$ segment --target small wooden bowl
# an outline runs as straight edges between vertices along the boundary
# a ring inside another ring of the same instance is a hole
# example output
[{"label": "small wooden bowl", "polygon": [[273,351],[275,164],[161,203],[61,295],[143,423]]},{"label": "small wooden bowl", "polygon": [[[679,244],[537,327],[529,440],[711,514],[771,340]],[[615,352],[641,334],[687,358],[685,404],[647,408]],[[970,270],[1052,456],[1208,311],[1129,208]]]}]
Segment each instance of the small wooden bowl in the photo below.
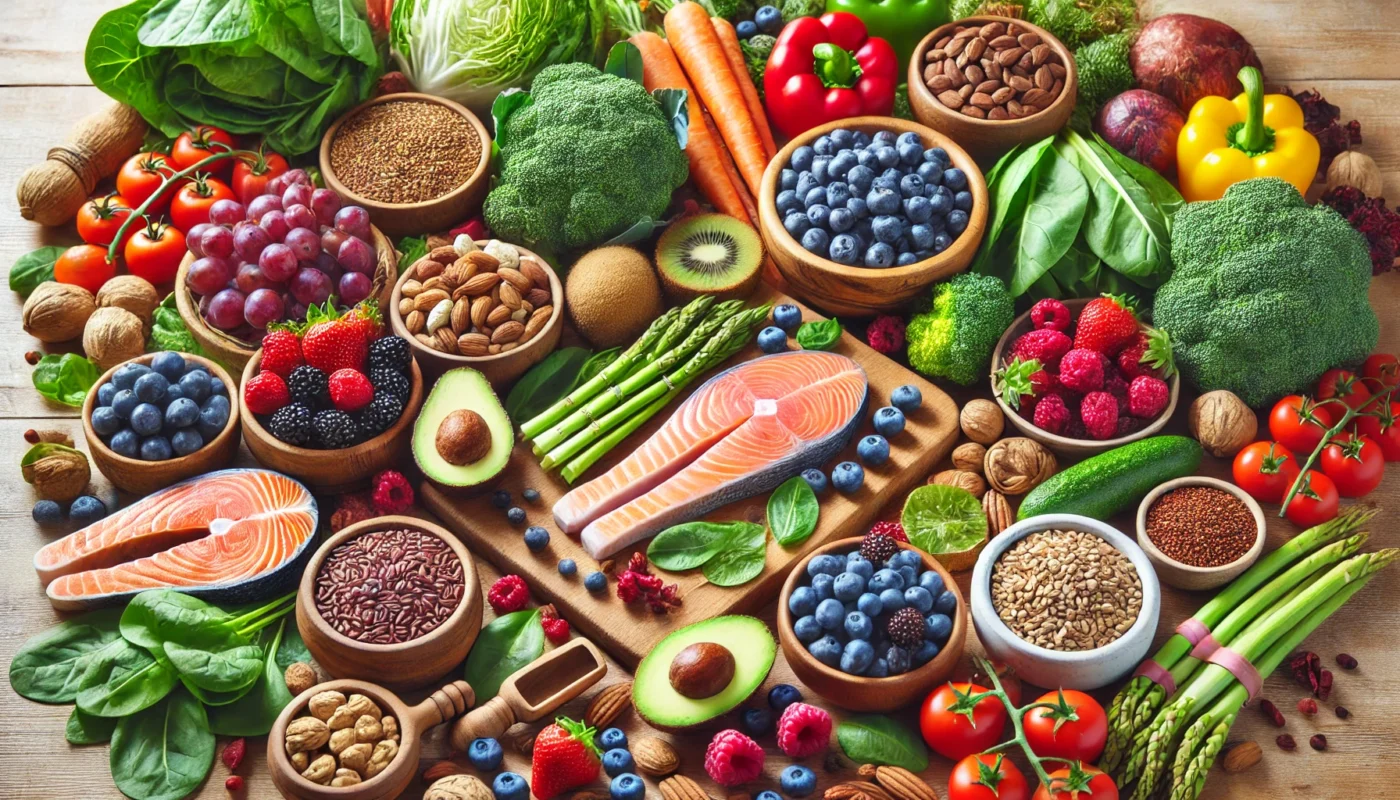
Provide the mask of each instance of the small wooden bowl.
[{"label": "small wooden bowl", "polygon": [[[231,336],[207,323],[199,312],[198,303],[186,284],[189,268],[196,259],[192,253],[187,253],[180,265],[174,285],[177,309],[192,336],[208,354],[237,373],[241,372],[257,350],[257,346]],[[377,299],[381,308],[387,303],[397,276],[398,255],[393,245],[380,229],[371,226],[372,239],[377,261],[371,296]]]},{"label": "small wooden bowl", "polygon": [[[760,230],[767,252],[797,298],[837,316],[865,316],[898,308],[922,294],[931,283],[967,269],[983,238],[989,204],[986,180],[973,158],[957,142],[921,124],[896,118],[868,116],[840,120],[812,128],[789,142],[768,165],[762,180],[759,202]],[[843,265],[809,252],[786,231],[775,205],[780,175],[795,150],[840,127],[870,133],[888,129],[898,135],[909,131],[919,135],[925,148],[942,147],[949,153],[953,165],[965,173],[974,200],[967,228],[944,252],[912,265],[880,269]]]},{"label": "small wooden bowl", "polygon": [[[808,564],[815,556],[857,549],[862,541],[861,536],[834,541],[814,550],[793,567],[783,587],[779,598],[777,627],[784,656],[796,677],[805,685],[835,705],[854,711],[882,712],[891,711],[922,699],[935,685],[947,679],[957,665],[963,651],[966,637],[968,608],[961,592],[950,573],[929,554],[920,552],[924,570],[933,570],[942,577],[946,588],[954,592],[958,599],[958,607],[949,640],[933,660],[904,674],[883,678],[871,678],[850,675],[817,661],[797,638],[793,626],[795,621],[788,607],[790,596],[805,575]],[[901,549],[917,549],[901,543]]]},{"label": "small wooden bowl", "polygon": [[[1266,536],[1266,521],[1262,510],[1257,501],[1232,483],[1204,476],[1188,476],[1165,482],[1152,490],[1139,505],[1136,518],[1136,540],[1148,557],[1161,581],[1177,588],[1191,591],[1211,589],[1224,585],[1254,564],[1261,555]],[[1255,522],[1256,534],[1252,547],[1243,555],[1234,561],[1218,567],[1197,567],[1175,560],[1161,552],[1146,532],[1147,515],[1152,506],[1166,493],[1179,488],[1196,486],[1220,489],[1239,499],[1249,510]]]},{"label": "small wooden bowl", "polygon": [[[1097,454],[1156,434],[1163,430],[1175,412],[1180,394],[1180,374],[1175,374],[1168,380],[1169,394],[1168,405],[1157,418],[1136,432],[1126,436],[1105,440],[1079,439],[1053,434],[1038,428],[1007,405],[997,390],[996,374],[1003,364],[1003,357],[1017,338],[1034,328],[1027,311],[1016,318],[997,343],[992,358],[990,379],[993,397],[1010,423],[1023,435],[1040,443],[1059,455],[1081,457]],[[1075,317],[1092,298],[1077,298],[1063,301]],[[1144,323],[1140,326],[1145,330],[1151,328]]]},{"label": "small wooden bowl", "polygon": [[98,470],[118,488],[132,494],[145,495],[191,477],[220,469],[230,464],[238,451],[241,404],[238,395],[238,388],[226,370],[217,363],[201,356],[181,353],[187,362],[196,362],[225,383],[230,403],[229,420],[218,436],[194,453],[162,461],[148,461],[125,457],[111,450],[91,426],[91,415],[95,406],[98,388],[110,381],[117,370],[129,362],[150,365],[156,354],[149,353],[118,364],[104,373],[87,393],[81,410],[83,429],[89,452]]},{"label": "small wooden bowl", "polygon": [[[457,537],[435,523],[409,516],[383,516],[363,521],[347,527],[324,542],[312,557],[303,573],[297,597],[296,616],[298,629],[316,662],[334,677],[366,680],[373,678],[396,689],[420,688],[438,680],[462,663],[480,631],[482,619],[482,597],[472,555]],[[394,529],[411,529],[435,535],[445,541],[463,564],[464,596],[458,606],[445,622],[419,638],[396,644],[373,644],[357,641],[337,632],[315,607],[317,579],[325,559],[335,548],[352,539],[369,532]]]},{"label": "small wooden bowl", "polygon": [[[288,444],[274,437],[245,405],[240,404],[239,411],[244,429],[244,437],[249,450],[257,461],[264,466],[299,479],[317,492],[335,494],[363,488],[374,474],[397,466],[408,449],[412,435],[413,424],[423,401],[423,377],[416,360],[411,367],[411,392],[400,418],[387,430],[374,438],[347,448],[328,450],[301,447]],[[262,353],[260,348],[247,363],[242,377],[245,382],[258,374]]]},{"label": "small wooden bowl", "polygon": [[[374,683],[352,680],[334,680],[314,686],[296,697],[281,713],[270,731],[267,742],[267,759],[273,782],[283,797],[305,800],[388,800],[399,797],[413,780],[418,770],[422,733],[460,715],[475,703],[474,690],[464,681],[454,681],[435,692],[416,706],[409,707],[391,691]],[[302,715],[312,696],[324,691],[338,691],[345,695],[362,694],[374,701],[385,715],[392,716],[399,722],[400,750],[383,772],[359,784],[346,787],[323,786],[304,779],[292,765],[285,748],[286,730],[293,719]]]},{"label": "small wooden bowl", "polygon": [[[536,336],[524,345],[508,352],[478,357],[473,357],[450,354],[425,346],[409,332],[399,311],[399,303],[403,299],[402,286],[415,277],[415,265],[406,266],[393,288],[386,314],[395,334],[408,340],[416,358],[421,364],[429,379],[435,379],[449,370],[460,367],[470,367],[481,372],[496,389],[501,390],[549,355],[557,347],[563,328],[564,295],[562,284],[553,268],[542,258],[522,247],[516,246],[522,256],[534,259],[548,274],[551,293],[554,299],[553,312],[544,327]],[[488,240],[479,240],[477,244],[484,247]]]},{"label": "small wooden bowl", "polygon": [[[909,100],[914,115],[921,122],[963,144],[979,160],[995,158],[1021,143],[1039,140],[1054,134],[1065,125],[1074,109],[1077,92],[1077,68],[1072,53],[1054,36],[1044,29],[1022,20],[990,15],[979,15],[945,24],[930,32],[918,45],[910,62],[907,76]],[[1050,106],[1040,113],[1014,120],[989,120],[973,118],[944,106],[924,82],[925,54],[938,40],[953,33],[958,26],[984,25],[993,22],[1014,23],[1038,35],[1060,58],[1066,69],[1065,84],[1060,94]]]},{"label": "small wooden bowl", "polygon": [[[490,187],[490,168],[491,138],[481,120],[466,107],[447,99],[426,94],[407,92],[379,96],[355,107],[335,121],[323,136],[319,151],[319,166],[326,185],[338,192],[347,202],[366,207],[377,224],[391,237],[398,238],[406,235],[443,230],[472,216],[479,211]],[[412,101],[438,104],[458,113],[471,125],[479,140],[481,147],[479,162],[472,174],[463,184],[445,195],[429,200],[410,203],[390,203],[369,199],[346,187],[338,178],[332,166],[331,147],[336,134],[345,122],[370,106],[397,101]]]}]

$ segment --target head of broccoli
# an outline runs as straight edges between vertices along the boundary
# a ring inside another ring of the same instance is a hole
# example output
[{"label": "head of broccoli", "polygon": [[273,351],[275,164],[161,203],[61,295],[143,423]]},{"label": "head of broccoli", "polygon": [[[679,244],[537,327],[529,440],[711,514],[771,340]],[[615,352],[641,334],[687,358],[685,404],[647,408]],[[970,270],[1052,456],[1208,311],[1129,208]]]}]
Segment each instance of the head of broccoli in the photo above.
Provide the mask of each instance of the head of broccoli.
[{"label": "head of broccoli", "polygon": [[929,309],[913,316],[906,329],[907,349],[910,365],[924,375],[950,380],[963,386],[984,377],[996,342],[1015,319],[1014,301],[1003,282],[996,277],[974,273],[962,273],[934,285]]},{"label": "head of broccoli", "polygon": [[586,249],[612,238],[645,217],[660,219],[669,204],[671,193],[688,177],[688,161],[657,101],[637,82],[601,72],[589,64],[572,63],[546,67],[533,79],[529,102],[506,117],[495,137],[500,145],[501,173],[483,208],[486,221],[499,238],[551,253]]},{"label": "head of broccoli", "polygon": [[1371,268],[1365,239],[1329,207],[1309,205],[1289,183],[1275,178],[1257,178],[1233,184],[1220,200],[1187,204],[1175,216],[1171,245],[1174,273],[1156,292],[1153,323],[1170,335],[1182,375],[1202,391],[1228,389],[1255,407],[1281,396],[1308,388],[1326,369],[1363,360],[1377,344],[1380,324],[1367,299]]}]

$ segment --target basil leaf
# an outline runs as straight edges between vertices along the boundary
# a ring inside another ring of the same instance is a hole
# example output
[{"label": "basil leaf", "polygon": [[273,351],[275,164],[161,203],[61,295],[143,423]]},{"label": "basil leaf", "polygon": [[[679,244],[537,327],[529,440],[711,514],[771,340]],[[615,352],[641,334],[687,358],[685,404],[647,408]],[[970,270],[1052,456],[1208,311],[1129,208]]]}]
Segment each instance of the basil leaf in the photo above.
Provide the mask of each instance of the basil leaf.
[{"label": "basil leaf", "polygon": [[[267,648],[262,673],[248,694],[239,702],[227,705],[214,706],[207,709],[210,730],[215,734],[231,736],[260,736],[268,733],[280,713],[293,699],[284,679],[285,667],[281,667],[278,655],[288,648],[284,635],[290,632],[296,636],[296,625],[287,626],[287,620],[283,618]],[[302,642],[297,634],[297,643]]]},{"label": "basil leaf", "polygon": [[164,644],[164,652],[181,677],[203,689],[216,692],[234,692],[252,685],[258,678],[263,668],[264,653],[260,647],[251,644],[217,649],[205,649],[186,646],[178,642],[170,641]]},{"label": "basil leaf", "polygon": [[54,264],[67,248],[57,246],[47,246],[39,248],[19,257],[12,266],[9,276],[9,288],[26,298],[40,283],[54,279]]},{"label": "basil leaf", "polygon": [[834,318],[818,321],[805,322],[800,326],[796,335],[797,342],[804,350],[830,350],[839,340],[842,330],[838,320]]},{"label": "basil leaf", "polygon": [[124,718],[117,725],[111,738],[110,769],[115,785],[127,796],[144,800],[180,800],[196,790],[208,774],[213,762],[216,737],[210,732],[206,714],[199,702],[188,693],[178,689],[163,701],[141,712]]},{"label": "basil leaf", "polygon": [[118,722],[117,718],[105,717],[98,717],[87,714],[74,706],[66,725],[65,738],[71,745],[86,745],[104,743],[109,741]]},{"label": "basil leaf", "polygon": [[928,768],[928,752],[924,743],[919,737],[891,718],[880,715],[861,715],[846,718],[837,727],[837,739],[846,756],[858,763],[868,763],[901,767],[916,774]]},{"label": "basil leaf", "polygon": [[146,346],[147,352],[156,352],[166,350],[202,355],[204,351],[197,342],[180,316],[172,293],[166,297],[154,311],[152,317],[152,325]]},{"label": "basil leaf", "polygon": [[1057,147],[1037,164],[1034,172],[1032,190],[1019,221],[1016,239],[1015,262],[1009,288],[1012,297],[1020,296],[1044,274],[1055,265],[1074,242],[1084,218],[1089,198],[1089,190],[1084,178],[1069,160],[1063,157]]},{"label": "basil leaf", "polygon": [[590,351],[583,348],[574,347],[556,350],[529,370],[515,385],[507,397],[504,405],[509,418],[522,422],[532,419],[568,394],[577,385],[581,370],[590,359]]},{"label": "basil leaf", "polygon": [[811,536],[816,528],[819,516],[819,504],[815,494],[808,483],[799,475],[789,479],[777,488],[770,497],[767,506],[768,523],[777,541],[785,547],[799,544]]},{"label": "basil leaf", "polygon": [[495,697],[504,681],[517,671],[532,662],[542,654],[544,647],[544,636],[540,609],[528,609],[511,613],[494,620],[481,631],[466,660],[464,678],[476,691],[478,704]]},{"label": "basil leaf", "polygon": [[741,585],[757,577],[762,573],[766,560],[766,531],[762,526],[752,525],[758,530],[756,545],[752,539],[742,542],[733,542],[732,546],[722,551],[703,565],[702,574],[710,583],[724,587]]},{"label": "basil leaf", "polygon": [[41,395],[62,404],[74,407],[81,407],[87,394],[100,375],[95,364],[86,358],[75,353],[44,355],[31,373],[34,385]]},{"label": "basil leaf", "polygon": [[688,570],[702,566],[721,551],[730,537],[730,526],[735,525],[747,525],[748,523],[728,523],[690,522],[668,528],[653,538],[647,550],[647,558],[657,568],[673,572]]},{"label": "basil leaf", "polygon": [[176,686],[176,675],[174,669],[158,660],[147,651],[123,639],[118,639],[91,662],[80,681],[76,701],[78,708],[95,716],[120,717],[132,715],[159,702]]},{"label": "basil leaf", "polygon": [[120,609],[105,609],[85,614],[55,626],[28,639],[10,662],[9,677],[13,690],[27,699],[45,703],[67,703],[75,701],[80,681],[93,660],[100,658],[103,651],[121,639],[118,629]]}]

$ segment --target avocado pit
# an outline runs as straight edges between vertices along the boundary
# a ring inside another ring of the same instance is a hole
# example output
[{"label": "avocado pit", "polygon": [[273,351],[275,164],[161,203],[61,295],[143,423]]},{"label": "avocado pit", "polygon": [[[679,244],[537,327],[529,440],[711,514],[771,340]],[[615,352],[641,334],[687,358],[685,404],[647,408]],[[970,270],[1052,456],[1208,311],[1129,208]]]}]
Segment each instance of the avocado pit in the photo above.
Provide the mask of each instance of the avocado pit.
[{"label": "avocado pit", "polygon": [[714,642],[699,642],[687,646],[675,656],[670,665],[669,679],[673,689],[684,697],[697,700],[715,696],[724,690],[734,678],[736,666],[735,658],[728,648]]},{"label": "avocado pit", "polygon": [[447,415],[439,425],[435,439],[435,444],[438,454],[448,463],[457,466],[464,466],[478,461],[487,455],[491,448],[491,433],[485,420],[476,412],[469,409],[458,409]]}]

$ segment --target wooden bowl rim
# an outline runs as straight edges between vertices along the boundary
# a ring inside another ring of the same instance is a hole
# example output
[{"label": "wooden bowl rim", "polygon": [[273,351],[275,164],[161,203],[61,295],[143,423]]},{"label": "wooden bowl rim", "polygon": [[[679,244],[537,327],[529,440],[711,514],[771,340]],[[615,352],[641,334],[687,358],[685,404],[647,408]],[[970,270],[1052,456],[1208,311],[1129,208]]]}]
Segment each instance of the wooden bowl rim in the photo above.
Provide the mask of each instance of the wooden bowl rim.
[{"label": "wooden bowl rim", "polygon": [[[1044,118],[1051,119],[1066,103],[1073,105],[1076,99],[1077,80],[1077,66],[1072,53],[1058,38],[1047,30],[1025,20],[990,14],[979,14],[946,23],[933,30],[919,42],[910,61],[908,80],[908,91],[919,94],[938,115],[978,129],[1003,131],[1029,127],[1031,122]],[[942,36],[951,34],[955,27],[970,24],[985,25],[993,22],[1014,23],[1035,33],[1059,55],[1066,68],[1065,84],[1059,96],[1043,112],[1013,120],[989,120],[968,116],[949,109],[941,103],[923,81],[922,73],[926,65],[925,54]]]},{"label": "wooden bowl rim", "polygon": [[[564,301],[563,286],[555,270],[542,257],[522,246],[512,244],[523,257],[528,256],[544,268],[549,278],[552,296],[555,300],[551,316],[544,327],[527,343],[510,351],[484,356],[465,356],[434,350],[425,346],[409,333],[398,309],[402,296],[402,287],[416,271],[416,262],[401,270],[399,277],[393,288],[388,313],[394,332],[409,342],[410,346],[417,353],[423,353],[435,358],[465,366],[503,362],[520,355],[527,350],[529,345],[545,337],[548,333],[562,324]],[[484,247],[491,239],[475,240],[479,247]]]},{"label": "wooden bowl rim", "polygon": [[[410,778],[417,768],[417,757],[421,744],[420,737],[423,732],[416,729],[417,721],[409,712],[412,708],[393,691],[376,683],[350,678],[342,678],[319,683],[295,697],[280,713],[268,735],[270,757],[269,768],[289,774],[305,794],[336,796],[356,794],[379,779],[402,772],[396,768],[401,759],[413,762],[409,769]],[[388,768],[379,774],[352,786],[334,787],[314,783],[304,778],[290,763],[285,747],[274,743],[285,741],[286,728],[295,717],[308,706],[310,698],[323,691],[337,691],[347,693],[346,689],[365,695],[380,705],[382,712],[387,705],[400,725],[400,749]]]},{"label": "wooden bowl rim", "polygon": [[[969,248],[975,251],[980,246],[989,210],[989,195],[985,177],[973,157],[953,139],[919,122],[892,117],[861,116],[838,120],[811,128],[788,142],[769,163],[761,181],[759,204],[760,224],[768,233],[798,256],[803,265],[855,281],[898,280],[935,272]],[[944,148],[949,154],[953,164],[965,173],[974,202],[964,234],[976,230],[975,236],[960,235],[944,252],[904,267],[874,268],[843,265],[808,251],[788,232],[778,217],[775,203],[779,176],[796,148],[808,144],[823,135],[839,128],[858,129],[878,128],[917,133],[925,143]]]},{"label": "wooden bowl rim", "polygon": [[956,651],[945,647],[934,658],[924,665],[901,674],[879,678],[851,675],[826,665],[816,659],[796,638],[788,602],[791,594],[812,559],[838,550],[858,547],[864,537],[850,537],[833,541],[813,550],[793,566],[781,590],[778,602],[778,620],[780,643],[784,638],[796,642],[795,650],[801,651],[798,658],[809,668],[829,679],[846,683],[871,682],[877,685],[923,680],[939,672],[949,670],[951,663],[961,658],[964,647],[970,607],[950,572],[931,555],[908,543],[898,542],[900,549],[918,552],[925,567],[938,573],[944,580],[945,589],[951,589],[957,598],[959,612],[954,620],[948,643],[956,641],[963,643]]},{"label": "wooden bowl rim", "polygon": [[[318,154],[319,164],[325,183],[343,197],[370,210],[405,211],[417,211],[457,201],[489,177],[492,139],[484,124],[469,108],[447,98],[416,92],[401,92],[374,97],[354,107],[336,119],[323,135]],[[331,146],[335,136],[344,123],[369,107],[380,103],[411,101],[434,103],[445,107],[464,117],[478,137],[481,149],[478,165],[471,175],[458,187],[436,198],[408,203],[393,203],[373,200],[351,190],[340,181],[334,172],[331,161]]]},{"label": "wooden bowl rim", "polygon": [[[1265,542],[1267,525],[1262,509],[1254,498],[1232,483],[1203,475],[1191,475],[1163,482],[1150,491],[1139,504],[1136,516],[1137,543],[1153,559],[1157,559],[1184,574],[1205,577],[1233,571],[1238,572],[1252,564],[1260,556]],[[1150,508],[1165,494],[1176,489],[1193,486],[1208,487],[1225,491],[1243,502],[1254,520],[1256,531],[1254,543],[1247,552],[1235,560],[1226,564],[1212,567],[1198,567],[1181,562],[1161,552],[1146,531],[1146,519]]]},{"label": "wooden bowl rim", "polygon": [[205,357],[180,351],[175,351],[188,361],[194,361],[209,370],[213,376],[223,381],[230,404],[229,418],[224,427],[214,439],[205,443],[200,449],[190,454],[161,461],[149,461],[122,456],[109,448],[92,427],[91,415],[96,402],[97,390],[110,381],[117,370],[130,363],[141,363],[148,366],[158,353],[147,353],[119,363],[103,373],[88,391],[81,410],[83,430],[89,449],[100,450],[103,456],[122,468],[137,469],[147,469],[157,466],[166,469],[190,465],[190,460],[206,454],[206,450],[227,444],[229,438],[235,434],[236,424],[240,418],[242,405],[237,396],[238,388],[227,371],[216,362]]}]

